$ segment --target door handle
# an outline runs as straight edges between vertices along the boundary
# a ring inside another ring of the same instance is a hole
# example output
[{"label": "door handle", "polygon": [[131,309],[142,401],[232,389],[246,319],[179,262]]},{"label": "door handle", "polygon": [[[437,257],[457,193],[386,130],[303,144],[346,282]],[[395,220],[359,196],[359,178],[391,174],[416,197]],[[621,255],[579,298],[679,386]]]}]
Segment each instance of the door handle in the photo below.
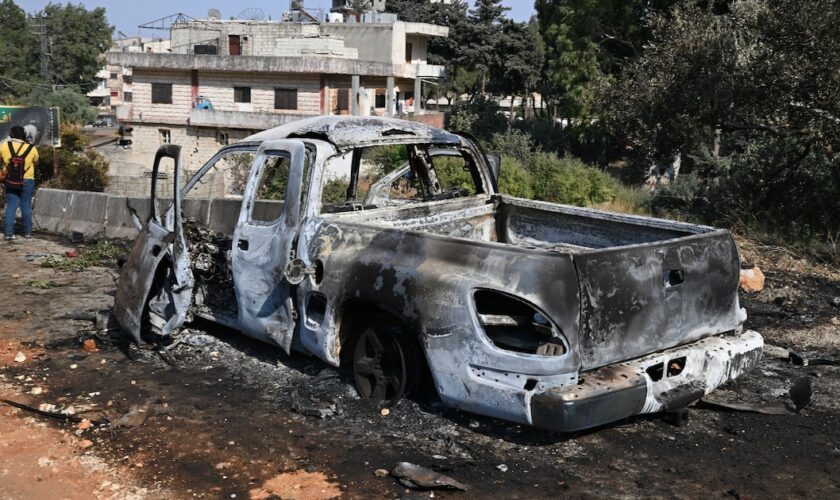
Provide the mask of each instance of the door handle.
[{"label": "door handle", "polygon": [[249,248],[249,240],[239,239],[237,245],[240,250],[247,251]]}]

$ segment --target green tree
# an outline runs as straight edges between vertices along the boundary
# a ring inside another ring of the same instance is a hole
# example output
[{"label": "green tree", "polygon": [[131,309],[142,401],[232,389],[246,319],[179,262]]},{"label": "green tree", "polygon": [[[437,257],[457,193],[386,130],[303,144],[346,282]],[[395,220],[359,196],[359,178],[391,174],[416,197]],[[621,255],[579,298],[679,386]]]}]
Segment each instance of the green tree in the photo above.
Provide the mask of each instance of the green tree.
[{"label": "green tree", "polygon": [[38,87],[22,100],[27,104],[38,106],[59,107],[61,111],[61,121],[67,123],[73,123],[81,125],[87,124],[95,118],[98,112],[96,108],[90,105],[90,101],[79,86],[68,86],[66,87],[59,87],[54,91],[46,91]]},{"label": "green tree", "polygon": [[[692,196],[678,195],[693,201],[683,207],[709,222],[757,224],[788,234],[840,232],[840,161],[835,153],[840,146],[840,76],[840,33],[835,29],[840,16],[840,5],[830,0],[815,0],[803,3],[792,0],[739,0],[725,6],[682,4],[667,16],[656,15],[651,20],[652,41],[639,58],[629,63],[623,77],[605,93],[604,108],[617,132],[623,133],[638,154],[637,168],[644,169],[653,158],[667,158],[679,150],[695,165]],[[684,191],[687,186],[673,186]]]},{"label": "green tree", "polygon": [[113,27],[108,24],[105,14],[105,9],[100,7],[90,10],[85,9],[81,4],[75,5],[68,3],[64,5],[49,3],[42,12],[47,16],[48,31],[50,35],[50,72],[53,84],[82,85],[89,90],[90,85],[94,82],[96,74],[103,65],[102,54],[111,47]]},{"label": "green tree", "polygon": [[478,73],[477,90],[484,94],[493,69],[500,67],[501,50],[503,38],[501,26],[505,19],[505,13],[510,9],[501,5],[501,0],[476,0],[474,7],[469,12],[469,19],[472,25],[469,35],[469,42],[463,49],[465,57],[470,61],[470,66]]},{"label": "green tree", "polygon": [[645,21],[656,13],[665,12],[679,0],[536,0],[535,4],[541,33],[546,46],[546,56],[547,96],[552,97],[560,115],[565,118],[588,119],[592,117],[596,91],[602,79],[610,79],[619,74],[625,61],[637,57],[650,36],[648,25]]},{"label": "green tree", "polygon": [[28,25],[26,13],[11,0],[1,0],[0,5],[0,48],[0,92],[0,102],[7,104],[15,104],[20,97],[26,95],[38,80],[38,49],[35,38]]}]

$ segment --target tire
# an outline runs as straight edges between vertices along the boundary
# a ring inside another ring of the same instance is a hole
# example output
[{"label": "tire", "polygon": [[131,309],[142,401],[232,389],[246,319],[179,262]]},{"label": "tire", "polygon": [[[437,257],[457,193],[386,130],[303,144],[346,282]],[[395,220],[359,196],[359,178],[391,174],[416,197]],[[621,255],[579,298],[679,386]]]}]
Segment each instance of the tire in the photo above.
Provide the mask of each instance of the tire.
[{"label": "tire", "polygon": [[352,366],[355,383],[361,397],[369,400],[379,406],[391,406],[414,389],[420,374],[419,352],[415,342],[410,339],[401,328],[394,326],[380,326],[368,325],[357,338],[353,351]]}]

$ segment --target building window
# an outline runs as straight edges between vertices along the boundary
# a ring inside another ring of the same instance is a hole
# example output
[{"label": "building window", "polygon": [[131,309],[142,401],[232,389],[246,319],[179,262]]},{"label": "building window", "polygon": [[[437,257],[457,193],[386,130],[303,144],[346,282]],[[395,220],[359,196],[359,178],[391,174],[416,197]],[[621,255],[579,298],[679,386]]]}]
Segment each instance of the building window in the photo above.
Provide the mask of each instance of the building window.
[{"label": "building window", "polygon": [[123,78],[123,83],[131,85],[133,81],[133,79],[132,75],[124,75]]},{"label": "building window", "polygon": [[386,94],[380,91],[377,91],[375,98],[375,108],[385,108],[386,106]]},{"label": "building window", "polygon": [[117,79],[117,73],[115,72],[111,72],[110,75],[110,79],[113,80]]},{"label": "building window", "polygon": [[171,131],[168,129],[159,129],[161,143],[171,143]]},{"label": "building window", "polygon": [[298,110],[297,100],[298,94],[298,89],[291,89],[275,88],[274,109],[293,110]]},{"label": "building window", "polygon": [[251,87],[242,87],[234,86],[234,102],[239,103],[251,103]]},{"label": "building window", "polygon": [[217,130],[217,142],[221,145],[228,145],[229,143],[229,132],[221,130]]},{"label": "building window", "polygon": [[133,92],[125,92],[123,97],[123,101],[128,103],[133,101]]},{"label": "building window", "polygon": [[119,91],[111,91],[110,93],[111,97],[118,97],[119,95]]},{"label": "building window", "polygon": [[413,44],[409,42],[407,42],[405,48],[405,60],[408,64],[412,61],[413,57],[412,58],[413,52]]},{"label": "building window", "polygon": [[172,104],[172,83],[152,83],[152,104]]}]

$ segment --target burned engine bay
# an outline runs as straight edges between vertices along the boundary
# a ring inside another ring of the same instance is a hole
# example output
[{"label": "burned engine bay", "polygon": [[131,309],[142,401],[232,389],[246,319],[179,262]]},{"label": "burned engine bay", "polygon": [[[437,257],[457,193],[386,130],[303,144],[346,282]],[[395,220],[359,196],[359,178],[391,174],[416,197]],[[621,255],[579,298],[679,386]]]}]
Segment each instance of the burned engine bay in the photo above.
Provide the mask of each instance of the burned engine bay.
[{"label": "burned engine bay", "polygon": [[238,308],[234,291],[231,254],[232,250],[232,238],[221,233],[217,233],[201,227],[195,220],[184,218],[184,229],[191,263],[191,267],[195,281],[193,299],[193,308],[198,315],[216,317],[228,317],[235,321]]}]

